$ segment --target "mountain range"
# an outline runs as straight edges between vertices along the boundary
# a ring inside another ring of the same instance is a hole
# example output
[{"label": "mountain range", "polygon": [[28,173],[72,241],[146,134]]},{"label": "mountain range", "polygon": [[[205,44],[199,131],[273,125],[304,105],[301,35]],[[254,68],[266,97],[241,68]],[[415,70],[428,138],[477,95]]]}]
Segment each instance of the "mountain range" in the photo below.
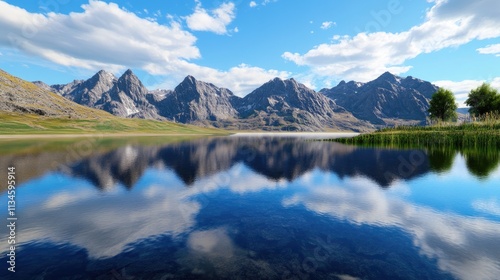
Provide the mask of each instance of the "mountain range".
[{"label": "mountain range", "polygon": [[425,123],[430,97],[439,88],[431,83],[411,77],[402,78],[387,72],[371,82],[365,83],[341,81],[337,86],[317,92],[292,79],[285,80],[278,78],[270,80],[244,97],[235,96],[229,89],[218,87],[213,84],[197,80],[189,75],[174,90],[159,90],[149,91],[132,71],[128,70],[118,78],[112,74],[101,70],[88,80],[76,80],[67,84],[49,86],[42,82],[34,82],[37,86],[49,90],[81,105],[103,110],[121,117],[167,120],[183,123],[232,129],[249,130],[255,129],[297,131],[347,130],[356,131],[368,131],[380,127],[401,124],[418,124]]}]

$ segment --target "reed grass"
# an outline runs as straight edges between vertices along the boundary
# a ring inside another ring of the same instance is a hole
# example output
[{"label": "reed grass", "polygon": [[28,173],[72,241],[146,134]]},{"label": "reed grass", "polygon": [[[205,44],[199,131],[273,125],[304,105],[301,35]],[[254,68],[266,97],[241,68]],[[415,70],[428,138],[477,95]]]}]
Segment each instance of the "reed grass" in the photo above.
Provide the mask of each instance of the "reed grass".
[{"label": "reed grass", "polygon": [[351,138],[333,139],[333,141],[349,144],[367,146],[389,147],[400,148],[428,148],[445,147],[454,148],[460,150],[472,148],[473,149],[489,149],[491,148],[500,149],[500,116],[497,114],[488,114],[481,117],[479,122],[465,123],[460,124],[452,123],[440,123],[429,126],[406,126],[389,128],[385,128],[369,134],[364,134]]}]

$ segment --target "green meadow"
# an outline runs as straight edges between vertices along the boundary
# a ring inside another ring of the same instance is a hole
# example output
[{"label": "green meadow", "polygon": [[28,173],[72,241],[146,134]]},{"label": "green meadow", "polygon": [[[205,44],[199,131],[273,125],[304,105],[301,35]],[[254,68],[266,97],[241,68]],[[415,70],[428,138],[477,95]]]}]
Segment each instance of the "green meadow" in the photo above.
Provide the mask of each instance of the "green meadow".
[{"label": "green meadow", "polygon": [[120,118],[112,116],[100,116],[93,119],[52,118],[31,114],[0,113],[0,135],[20,135],[27,134],[31,135],[56,134],[114,134],[118,133],[123,134],[191,134],[220,135],[229,134],[225,131],[213,128],[208,128],[179,124],[165,121],[161,121],[138,119],[132,119]]}]

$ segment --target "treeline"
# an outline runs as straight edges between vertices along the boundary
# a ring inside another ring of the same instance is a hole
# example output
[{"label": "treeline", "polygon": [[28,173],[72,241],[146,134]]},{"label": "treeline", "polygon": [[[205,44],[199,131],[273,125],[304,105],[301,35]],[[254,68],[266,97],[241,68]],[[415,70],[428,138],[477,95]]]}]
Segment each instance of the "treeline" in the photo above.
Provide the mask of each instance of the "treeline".
[{"label": "treeline", "polygon": [[[469,113],[476,117],[480,117],[488,115],[500,114],[500,95],[497,89],[491,87],[489,83],[484,83],[476,89],[471,90],[465,103],[466,105],[470,106]],[[456,111],[457,107],[454,95],[451,91],[443,88],[441,88],[431,97],[430,106],[428,110],[429,116],[432,120],[445,121],[455,120],[457,117]]]}]

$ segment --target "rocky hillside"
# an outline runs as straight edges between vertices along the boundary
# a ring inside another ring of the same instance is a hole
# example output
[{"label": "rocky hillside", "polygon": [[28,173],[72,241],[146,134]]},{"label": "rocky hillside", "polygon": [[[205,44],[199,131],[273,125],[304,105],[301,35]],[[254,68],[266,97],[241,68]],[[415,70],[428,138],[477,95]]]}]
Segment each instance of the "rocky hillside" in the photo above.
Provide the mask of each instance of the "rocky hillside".
[{"label": "rocky hillside", "polygon": [[427,110],[429,107],[429,101],[433,94],[437,91],[438,87],[428,82],[411,77],[402,78],[387,72],[376,79],[365,84],[352,81],[347,83],[343,81],[333,88],[319,91],[333,100],[339,105],[352,112],[354,116],[362,120],[368,121],[373,124],[382,126],[389,125],[411,123],[422,123],[426,122]]},{"label": "rocky hillside", "polygon": [[34,84],[23,80],[13,76],[4,71],[0,70],[0,112],[27,113],[36,114],[41,116],[56,117],[81,118],[89,118],[110,117],[112,116],[100,110],[94,110],[84,106],[79,105],[65,98],[47,90],[34,85]]}]

